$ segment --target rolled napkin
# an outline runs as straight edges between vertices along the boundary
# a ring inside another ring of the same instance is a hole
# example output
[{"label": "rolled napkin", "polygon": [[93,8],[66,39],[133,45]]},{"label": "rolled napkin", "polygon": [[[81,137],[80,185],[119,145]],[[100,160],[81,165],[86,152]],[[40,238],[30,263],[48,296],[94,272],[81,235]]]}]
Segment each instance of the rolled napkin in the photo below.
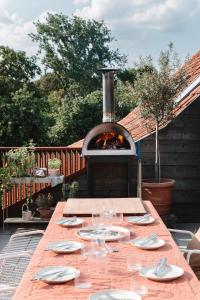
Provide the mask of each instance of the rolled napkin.
[{"label": "rolled napkin", "polygon": [[77,221],[77,217],[75,216],[73,216],[73,217],[65,219],[58,220],[57,224],[61,224],[59,225],[66,224],[70,224],[68,225],[75,223]]},{"label": "rolled napkin", "polygon": [[36,275],[35,279],[42,280],[53,280],[63,276],[69,275],[73,274],[73,272],[69,272],[66,270],[54,270],[47,272],[44,274],[40,275]]},{"label": "rolled napkin", "polygon": [[167,263],[167,259],[165,258],[161,258],[157,263],[155,267],[155,269],[153,273],[155,275],[159,277],[164,277],[162,276],[166,275],[170,268],[170,267]]},{"label": "rolled napkin", "polygon": [[[133,217],[132,220],[133,221],[138,223],[143,222],[148,220],[151,215],[149,214],[144,214],[146,215],[135,217]],[[128,219],[131,221],[131,218]]]},{"label": "rolled napkin", "polygon": [[138,238],[133,241],[135,242],[141,246],[144,246],[150,244],[157,238],[158,234],[159,233],[154,233],[148,236],[149,237],[142,238]]}]

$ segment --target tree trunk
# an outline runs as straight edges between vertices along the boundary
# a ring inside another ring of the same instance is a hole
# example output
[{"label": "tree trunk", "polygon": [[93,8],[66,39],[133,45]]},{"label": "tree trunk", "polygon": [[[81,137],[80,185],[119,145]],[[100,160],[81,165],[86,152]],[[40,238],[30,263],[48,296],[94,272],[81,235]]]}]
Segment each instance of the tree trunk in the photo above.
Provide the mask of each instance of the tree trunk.
[{"label": "tree trunk", "polygon": [[156,123],[155,141],[155,176],[156,182],[160,182],[160,160],[159,145],[159,140],[158,127],[158,123]]}]

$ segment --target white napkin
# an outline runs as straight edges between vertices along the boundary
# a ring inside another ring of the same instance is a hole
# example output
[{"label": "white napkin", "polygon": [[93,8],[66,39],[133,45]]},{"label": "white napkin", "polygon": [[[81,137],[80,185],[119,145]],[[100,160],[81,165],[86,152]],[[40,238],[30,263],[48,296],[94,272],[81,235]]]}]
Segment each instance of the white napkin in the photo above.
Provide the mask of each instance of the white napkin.
[{"label": "white napkin", "polygon": [[143,222],[148,220],[150,216],[150,214],[144,214],[146,215],[136,217],[132,217],[132,220],[131,219],[130,217],[130,220],[133,221],[138,223]]},{"label": "white napkin", "polygon": [[138,238],[134,240],[134,242],[141,246],[145,246],[145,245],[153,243],[155,239],[156,239],[158,235],[157,233],[154,233],[148,236],[149,237],[142,238]]},{"label": "white napkin", "polygon": [[73,216],[73,217],[65,219],[61,219],[57,221],[58,222],[56,223],[61,225],[62,224],[67,224],[65,225],[69,224],[70,225],[76,222],[77,221],[77,217],[75,216]]},{"label": "white napkin", "polygon": [[167,263],[167,259],[165,258],[161,258],[157,263],[154,270],[153,274],[157,276],[158,277],[162,277],[167,274],[168,270],[169,272],[169,267],[170,267]]}]

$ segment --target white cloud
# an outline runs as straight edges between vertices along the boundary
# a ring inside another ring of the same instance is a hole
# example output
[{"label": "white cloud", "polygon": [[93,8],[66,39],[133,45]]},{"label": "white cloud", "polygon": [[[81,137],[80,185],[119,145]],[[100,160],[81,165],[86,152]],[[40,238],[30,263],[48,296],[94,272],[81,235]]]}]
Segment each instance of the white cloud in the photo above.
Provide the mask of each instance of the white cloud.
[{"label": "white cloud", "polygon": [[73,0],[73,3],[76,5],[83,5],[88,3],[90,1],[88,0]]},{"label": "white cloud", "polygon": [[126,37],[128,31],[128,37],[130,33],[137,34],[139,30],[175,31],[180,30],[194,15],[199,13],[200,9],[200,0],[125,0],[90,0],[90,3],[81,8],[77,9],[75,13],[76,14],[84,18],[103,19],[111,28],[113,30],[121,33],[121,37]]},{"label": "white cloud", "polygon": [[[26,21],[20,18],[15,14],[10,14],[5,10],[0,12],[0,44],[3,45],[8,46],[16,50],[21,50],[25,51],[28,55],[32,55],[36,54],[37,50],[37,45],[31,41],[31,39],[28,35],[29,33],[34,32],[36,30],[34,25],[33,22],[39,20],[43,22],[44,22],[47,14],[47,12],[42,12],[38,18],[34,20]],[[1,6],[1,1],[0,4]]]}]

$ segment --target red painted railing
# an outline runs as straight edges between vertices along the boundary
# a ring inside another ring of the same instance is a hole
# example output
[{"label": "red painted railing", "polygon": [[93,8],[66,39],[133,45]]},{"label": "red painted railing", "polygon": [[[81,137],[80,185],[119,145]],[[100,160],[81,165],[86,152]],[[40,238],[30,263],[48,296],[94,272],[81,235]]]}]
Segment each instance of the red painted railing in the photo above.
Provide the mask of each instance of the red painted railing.
[{"label": "red painted railing", "polygon": [[[62,163],[60,169],[60,173],[65,175],[65,177],[73,174],[85,167],[85,159],[81,157],[81,148],[57,147],[35,147],[35,151],[36,165],[38,167],[47,167],[49,157],[50,158],[56,157],[60,159]],[[3,202],[3,208],[9,207],[14,204],[18,202],[22,199],[26,197],[26,195],[30,193],[27,189],[30,189],[27,185],[23,184],[14,184],[12,190],[7,193],[4,193]],[[3,155],[10,150],[17,147],[0,147],[0,165],[4,166]],[[47,186],[46,184],[32,184],[31,189],[32,194],[33,193],[37,192]]]}]

